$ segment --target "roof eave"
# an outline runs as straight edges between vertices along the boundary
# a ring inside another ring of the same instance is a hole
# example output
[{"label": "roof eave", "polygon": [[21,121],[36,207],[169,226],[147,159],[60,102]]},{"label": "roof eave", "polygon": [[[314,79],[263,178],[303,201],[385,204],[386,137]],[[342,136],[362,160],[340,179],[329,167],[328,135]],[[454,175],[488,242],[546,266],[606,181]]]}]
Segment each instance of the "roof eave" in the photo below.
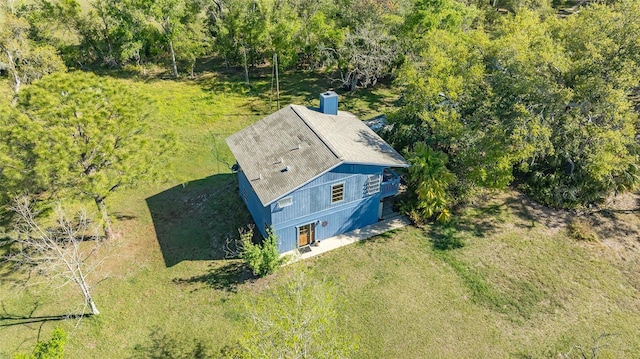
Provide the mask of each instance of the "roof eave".
[{"label": "roof eave", "polygon": [[410,164],[406,163],[400,164],[402,163],[384,163],[364,162],[359,162],[355,161],[353,162],[349,161],[345,161],[344,164],[360,165],[373,166],[387,167],[402,168],[407,168],[411,166]]}]

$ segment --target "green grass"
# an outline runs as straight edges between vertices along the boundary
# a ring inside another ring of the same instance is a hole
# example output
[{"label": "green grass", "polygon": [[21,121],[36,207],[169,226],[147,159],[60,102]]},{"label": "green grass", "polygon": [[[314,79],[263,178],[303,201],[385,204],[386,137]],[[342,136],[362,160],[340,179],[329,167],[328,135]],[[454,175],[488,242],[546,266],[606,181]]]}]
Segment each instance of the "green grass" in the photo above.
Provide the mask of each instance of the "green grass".
[{"label": "green grass", "polygon": [[[307,267],[313,277],[327,280],[335,285],[343,335],[359,338],[358,358],[556,357],[576,344],[590,348],[598,334],[615,333],[605,339],[609,346],[600,352],[606,358],[634,357],[640,353],[640,282],[635,278],[640,268],[638,252],[625,253],[625,260],[602,245],[571,240],[561,231],[552,231],[523,214],[509,201],[509,194],[468,209],[449,227],[404,228],[295,265]],[[240,81],[241,75],[205,75],[195,81],[124,79],[134,91],[152,98],[155,130],[175,132],[179,144],[163,169],[165,179],[120,192],[108,200],[116,219],[116,229],[124,235],[110,252],[101,270],[107,277],[94,287],[94,298],[101,312],[100,316],[78,320],[42,320],[48,317],[80,312],[82,299],[73,286],[23,289],[13,285],[15,276],[5,272],[0,279],[0,358],[32,348],[39,334],[46,339],[56,324],[71,332],[66,353],[69,358],[127,358],[138,344],[148,343],[158,329],[170,336],[195,339],[208,344],[213,351],[235,342],[243,330],[241,303],[284,280],[283,273],[257,280],[236,260],[225,260],[222,246],[226,238],[237,236],[237,228],[251,221],[238,196],[235,181],[228,167],[234,161],[223,139],[274,110],[268,76],[253,78],[250,87]],[[317,94],[331,86],[330,80],[307,73],[282,75],[282,105],[292,102],[317,107]],[[365,119],[392,108],[398,97],[388,88],[341,95],[340,109],[349,109]]]}]

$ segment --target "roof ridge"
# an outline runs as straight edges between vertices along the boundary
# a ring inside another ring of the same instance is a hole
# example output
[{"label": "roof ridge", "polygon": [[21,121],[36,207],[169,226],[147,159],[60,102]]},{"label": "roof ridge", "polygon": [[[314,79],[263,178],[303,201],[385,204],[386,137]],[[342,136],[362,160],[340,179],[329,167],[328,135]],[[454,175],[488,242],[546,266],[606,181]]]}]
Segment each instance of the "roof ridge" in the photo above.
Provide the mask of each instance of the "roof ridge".
[{"label": "roof ridge", "polygon": [[336,148],[332,145],[328,139],[321,135],[320,131],[311,124],[295,107],[304,107],[304,106],[289,104],[291,108],[305,124],[320,140],[334,155],[338,159],[344,161],[343,157]]}]

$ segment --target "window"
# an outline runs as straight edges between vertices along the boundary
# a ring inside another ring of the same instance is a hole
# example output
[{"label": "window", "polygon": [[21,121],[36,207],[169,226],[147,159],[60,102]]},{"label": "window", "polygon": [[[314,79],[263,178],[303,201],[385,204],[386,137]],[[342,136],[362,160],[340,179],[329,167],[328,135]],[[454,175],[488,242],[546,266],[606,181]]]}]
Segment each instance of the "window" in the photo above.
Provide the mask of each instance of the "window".
[{"label": "window", "polygon": [[245,202],[248,202],[248,195],[247,188],[245,187],[243,187],[243,195]]},{"label": "window", "polygon": [[380,177],[379,175],[369,175],[368,178],[366,185],[365,191],[366,195],[372,195],[372,194],[380,192],[380,186],[381,182]]},{"label": "window", "polygon": [[335,203],[344,200],[344,183],[339,183],[341,184],[332,185],[331,188],[331,203]]},{"label": "window", "polygon": [[293,201],[292,202],[292,197],[285,197],[277,202],[277,206],[280,208],[282,208],[287,207],[292,205]]}]

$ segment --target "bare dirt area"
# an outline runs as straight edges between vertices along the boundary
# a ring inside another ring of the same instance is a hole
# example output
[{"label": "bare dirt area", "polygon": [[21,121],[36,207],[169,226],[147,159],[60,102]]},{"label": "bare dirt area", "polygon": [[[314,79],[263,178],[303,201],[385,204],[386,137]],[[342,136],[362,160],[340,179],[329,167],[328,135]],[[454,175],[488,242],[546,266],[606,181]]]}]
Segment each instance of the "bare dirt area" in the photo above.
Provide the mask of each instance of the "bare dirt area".
[{"label": "bare dirt area", "polygon": [[595,236],[594,240],[618,255],[623,261],[634,258],[640,262],[640,192],[633,192],[611,196],[604,203],[585,208],[567,210],[551,208],[538,203],[522,193],[514,190],[506,191],[481,193],[465,211],[464,220],[460,223],[461,229],[469,231],[477,235],[482,236],[497,232],[507,231],[517,228],[528,230],[535,228],[551,236],[566,232],[570,224],[577,221],[584,224],[584,230]]},{"label": "bare dirt area", "polygon": [[601,207],[585,214],[584,216],[589,219],[593,229],[597,234],[601,242],[612,249],[619,250],[630,250],[640,254],[640,194],[636,193],[629,193],[610,197]]}]

